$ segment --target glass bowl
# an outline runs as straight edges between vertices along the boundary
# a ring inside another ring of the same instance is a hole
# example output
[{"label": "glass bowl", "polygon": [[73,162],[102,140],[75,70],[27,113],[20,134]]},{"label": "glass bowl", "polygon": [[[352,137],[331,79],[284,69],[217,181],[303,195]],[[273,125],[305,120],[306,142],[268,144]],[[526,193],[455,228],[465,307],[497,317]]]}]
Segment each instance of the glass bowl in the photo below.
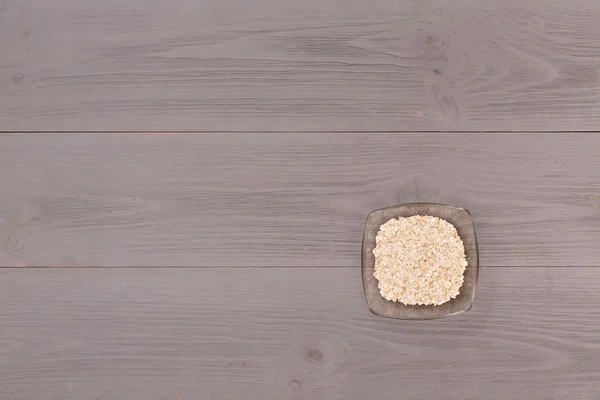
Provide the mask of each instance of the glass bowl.
[{"label": "glass bowl", "polygon": [[[466,209],[446,205],[430,203],[413,203],[394,206],[374,211],[368,215],[363,239],[362,252],[362,277],[364,290],[369,309],[375,314],[386,317],[401,319],[434,319],[457,314],[468,310],[472,307],[478,275],[478,248],[475,230],[471,215]],[[373,250],[376,245],[376,236],[381,225],[393,218],[414,216],[415,215],[424,215],[437,217],[447,221],[454,225],[464,244],[466,258],[468,263],[464,275],[464,282],[457,297],[441,305],[435,306],[417,305],[413,306],[387,300],[382,297],[378,288],[378,280],[373,276],[375,261]]]}]

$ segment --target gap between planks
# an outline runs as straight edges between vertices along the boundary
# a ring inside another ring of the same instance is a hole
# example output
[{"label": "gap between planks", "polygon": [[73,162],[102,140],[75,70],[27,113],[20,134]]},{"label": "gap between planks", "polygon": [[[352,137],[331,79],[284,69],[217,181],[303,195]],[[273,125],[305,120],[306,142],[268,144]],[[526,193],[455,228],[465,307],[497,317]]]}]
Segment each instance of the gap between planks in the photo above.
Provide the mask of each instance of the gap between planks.
[{"label": "gap between planks", "polygon": [[[316,266],[312,265],[306,266],[301,265],[293,266],[254,266],[250,265],[242,266],[159,266],[83,266],[79,265],[71,266],[56,266],[52,265],[46,266],[41,265],[39,266],[0,266],[0,271],[12,269],[18,270],[25,269],[111,269],[185,269],[242,269],[246,268],[265,269],[283,269],[306,268],[323,269],[327,268],[338,269],[346,268],[353,269],[360,269],[360,266]],[[550,265],[546,266],[515,266],[507,265],[505,266],[480,266],[479,270],[485,269],[508,268],[600,268],[600,265],[596,266],[578,266],[574,265],[566,266],[554,266]]]},{"label": "gap between planks", "polygon": [[0,131],[0,135],[95,135],[99,134],[116,135],[197,135],[207,134],[271,134],[413,134],[417,132],[423,134],[438,134],[446,132],[449,134],[467,134],[480,135],[484,134],[505,135],[544,134],[552,135],[557,134],[599,134],[600,130],[557,130],[553,131],[537,130],[512,131],[494,130],[462,131],[431,130],[427,131],[401,130],[386,131],[378,130],[337,130],[317,131],[295,130],[231,130],[227,131],[203,130],[156,131],[148,130],[138,131],[134,130],[120,131],[88,130],[77,130],[75,131]]}]

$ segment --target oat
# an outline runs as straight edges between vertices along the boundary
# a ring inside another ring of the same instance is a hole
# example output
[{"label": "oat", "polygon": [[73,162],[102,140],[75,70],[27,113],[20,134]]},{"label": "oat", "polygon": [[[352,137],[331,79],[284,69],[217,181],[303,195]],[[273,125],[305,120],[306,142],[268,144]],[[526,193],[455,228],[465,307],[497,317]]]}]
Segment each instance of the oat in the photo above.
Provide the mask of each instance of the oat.
[{"label": "oat", "polygon": [[392,219],[382,225],[376,237],[376,246],[373,252],[375,259],[374,275],[377,280],[381,295],[388,300],[409,305],[440,305],[458,296],[464,280],[464,274],[467,264],[463,243],[453,225],[446,221],[436,217],[419,215],[406,218]]}]

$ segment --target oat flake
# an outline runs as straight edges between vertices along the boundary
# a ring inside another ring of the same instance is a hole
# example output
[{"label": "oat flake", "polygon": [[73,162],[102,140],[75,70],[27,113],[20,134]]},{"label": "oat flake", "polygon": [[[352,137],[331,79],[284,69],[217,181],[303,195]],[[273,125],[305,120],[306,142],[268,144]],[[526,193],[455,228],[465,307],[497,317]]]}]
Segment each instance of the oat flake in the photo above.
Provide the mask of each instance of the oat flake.
[{"label": "oat flake", "polygon": [[464,274],[467,264],[464,246],[455,227],[448,222],[436,217],[418,215],[406,218],[392,219],[382,225],[376,237],[376,246],[373,251],[375,258],[374,276],[378,281],[378,285],[381,295],[388,300],[409,305],[440,305],[458,296],[461,287],[464,281]]}]

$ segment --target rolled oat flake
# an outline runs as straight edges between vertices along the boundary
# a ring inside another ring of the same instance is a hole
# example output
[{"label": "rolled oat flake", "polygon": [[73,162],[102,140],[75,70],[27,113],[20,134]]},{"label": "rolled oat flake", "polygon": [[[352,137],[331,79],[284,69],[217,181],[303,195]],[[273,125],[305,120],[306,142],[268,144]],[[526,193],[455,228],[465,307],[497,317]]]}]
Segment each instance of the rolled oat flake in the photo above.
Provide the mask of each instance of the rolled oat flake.
[{"label": "rolled oat flake", "polygon": [[376,246],[373,251],[375,258],[374,276],[378,281],[378,288],[385,299],[407,305],[440,305],[457,297],[464,282],[464,274],[467,264],[464,246],[455,227],[451,223],[436,217],[418,215],[406,218],[392,219],[382,225],[376,237]]}]

